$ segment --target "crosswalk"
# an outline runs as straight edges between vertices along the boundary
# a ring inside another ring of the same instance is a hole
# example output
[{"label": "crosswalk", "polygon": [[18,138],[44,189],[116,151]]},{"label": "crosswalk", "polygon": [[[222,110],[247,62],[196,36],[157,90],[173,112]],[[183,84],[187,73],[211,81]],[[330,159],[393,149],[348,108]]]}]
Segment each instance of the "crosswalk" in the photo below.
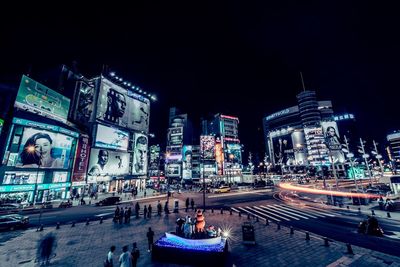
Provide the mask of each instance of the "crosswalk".
[{"label": "crosswalk", "polygon": [[334,212],[321,209],[320,208],[307,206],[308,207],[297,207],[289,205],[283,204],[274,204],[270,205],[248,206],[231,207],[231,209],[236,212],[256,217],[262,220],[266,220],[266,219],[277,222],[284,222],[304,220],[325,218],[334,217],[338,215],[338,214]]}]

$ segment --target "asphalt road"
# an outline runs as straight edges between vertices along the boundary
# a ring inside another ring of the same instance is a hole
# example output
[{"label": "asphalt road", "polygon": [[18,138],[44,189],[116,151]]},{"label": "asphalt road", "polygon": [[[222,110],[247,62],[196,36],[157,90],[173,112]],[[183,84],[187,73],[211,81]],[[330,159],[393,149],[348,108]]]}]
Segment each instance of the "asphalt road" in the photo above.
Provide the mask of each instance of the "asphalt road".
[{"label": "asphalt road", "polygon": [[[330,238],[342,242],[349,243],[374,250],[398,256],[398,249],[400,246],[400,240],[387,237],[376,237],[359,234],[357,232],[357,226],[360,221],[365,219],[366,215],[361,215],[355,212],[344,210],[331,210],[338,216],[303,220],[293,220],[280,223],[283,225],[292,226],[296,229],[306,231]],[[245,192],[236,192],[220,194],[216,194],[210,193],[206,194],[206,203],[207,209],[212,208],[216,209],[243,206],[272,205],[278,205],[283,203],[273,197],[275,193],[270,189]],[[63,209],[56,209],[51,211],[43,212],[39,223],[53,227],[58,221],[62,225],[67,224],[71,225],[72,221],[79,222],[85,221],[89,217],[91,221],[98,220],[102,217],[105,219],[113,217],[115,206],[98,207],[93,205],[86,205]],[[170,200],[170,210],[172,211],[173,199],[179,199],[181,204],[180,208],[184,209],[183,203],[187,197],[194,199],[196,207],[202,207],[203,199],[203,193],[191,192],[190,193],[176,194]],[[381,218],[379,221],[386,234],[390,235],[396,232],[400,233],[400,222]],[[150,200],[142,199],[138,200],[142,206],[151,202],[155,213],[157,200],[160,199],[164,206],[167,197],[160,197]],[[38,227],[40,214],[30,214],[30,219],[31,227]],[[121,206],[132,204],[131,202]],[[306,203],[308,206],[313,204]]]}]

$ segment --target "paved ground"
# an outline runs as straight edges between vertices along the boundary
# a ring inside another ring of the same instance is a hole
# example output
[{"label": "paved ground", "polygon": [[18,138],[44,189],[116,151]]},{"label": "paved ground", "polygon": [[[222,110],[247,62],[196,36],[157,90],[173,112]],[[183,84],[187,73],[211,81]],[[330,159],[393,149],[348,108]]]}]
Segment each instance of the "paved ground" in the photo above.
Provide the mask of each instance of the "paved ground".
[{"label": "paved ground", "polygon": [[[141,253],[138,266],[177,266],[152,262],[150,255],[147,251],[147,241],[145,235],[146,230],[150,225],[154,230],[158,239],[165,231],[174,231],[177,216],[183,216],[187,214],[181,211],[180,214],[171,214],[167,217],[154,217],[150,219],[132,219],[131,223],[127,225],[114,224],[111,220],[105,220],[102,225],[97,221],[87,225],[80,223],[73,228],[69,225],[61,225],[61,229],[57,230],[53,227],[45,228],[43,232],[38,232],[31,230],[11,233],[7,241],[3,239],[0,248],[0,261],[2,266],[35,266],[34,259],[38,242],[46,233],[53,232],[57,239],[56,257],[51,261],[51,266],[101,266],[111,245],[117,245],[116,255],[120,255],[122,246],[137,242]],[[252,221],[255,228],[257,246],[246,246],[242,244],[241,227],[242,223],[249,220],[244,216],[240,217],[236,214],[232,215],[226,213],[222,215],[215,211],[215,213],[206,212],[207,225],[211,224],[219,226],[224,229],[231,228],[231,237],[229,241],[230,253],[228,266],[400,266],[400,258],[353,246],[354,255],[346,254],[347,249],[345,244],[337,242],[330,242],[330,247],[325,247],[322,237],[311,234],[311,241],[306,241],[304,232],[295,231],[292,236],[288,228],[277,230],[277,226],[271,223],[268,227],[264,222]],[[195,214],[191,211],[190,216]]]}]

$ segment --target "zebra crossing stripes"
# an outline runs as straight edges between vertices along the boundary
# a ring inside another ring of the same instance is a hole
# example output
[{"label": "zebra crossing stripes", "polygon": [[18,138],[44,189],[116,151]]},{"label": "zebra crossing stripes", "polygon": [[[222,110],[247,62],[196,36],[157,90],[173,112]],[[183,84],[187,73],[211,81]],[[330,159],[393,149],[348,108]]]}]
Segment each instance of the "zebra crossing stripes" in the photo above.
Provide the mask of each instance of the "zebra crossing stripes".
[{"label": "zebra crossing stripes", "polygon": [[312,207],[305,207],[299,208],[287,205],[281,204],[273,204],[271,205],[266,205],[238,207],[233,208],[234,211],[240,211],[259,218],[264,220],[268,219],[276,222],[287,221],[287,222],[292,220],[295,221],[313,219],[318,219],[328,217],[335,217],[335,214],[328,211],[321,211],[320,209]]}]

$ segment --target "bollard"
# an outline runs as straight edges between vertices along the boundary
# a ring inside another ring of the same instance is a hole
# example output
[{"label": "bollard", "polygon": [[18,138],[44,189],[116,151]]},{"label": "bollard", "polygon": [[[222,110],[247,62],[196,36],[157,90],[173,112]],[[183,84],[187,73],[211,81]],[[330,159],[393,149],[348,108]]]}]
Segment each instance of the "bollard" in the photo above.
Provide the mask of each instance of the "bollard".
[{"label": "bollard", "polygon": [[211,212],[212,213],[214,213],[214,209],[212,207]]},{"label": "bollard", "polygon": [[223,214],[223,208],[221,208],[220,213],[221,214]]},{"label": "bollard", "polygon": [[375,215],[375,211],[373,210],[371,210],[372,215],[374,216]]},{"label": "bollard", "polygon": [[350,243],[348,243],[346,244],[347,248],[347,253],[350,254],[354,254],[354,252],[353,251]]},{"label": "bollard", "polygon": [[39,230],[39,231],[43,231],[44,227],[43,223],[42,225],[41,223]]},{"label": "bollard", "polygon": [[266,224],[264,225],[268,226],[269,225],[269,221],[267,217],[266,220]]},{"label": "bollard", "polygon": [[294,234],[294,230],[292,226],[290,226],[290,235],[293,235]]},{"label": "bollard", "polygon": [[390,218],[391,218],[390,212],[387,212],[387,217]]},{"label": "bollard", "polygon": [[89,225],[89,218],[87,218],[86,223],[86,225]]},{"label": "bollard", "polygon": [[361,213],[361,209],[362,208],[358,207],[358,212]]},{"label": "bollard", "polygon": [[349,206],[347,204],[347,208],[349,211]]},{"label": "bollard", "polygon": [[61,223],[57,222],[56,229],[60,229],[60,224]]},{"label": "bollard", "polygon": [[230,209],[230,215],[232,215],[232,209]]},{"label": "bollard", "polygon": [[101,217],[100,220],[100,224],[104,223],[103,222],[103,217]]},{"label": "bollard", "polygon": [[277,224],[277,230],[280,230],[281,228],[279,221]]},{"label": "bollard", "polygon": [[250,220],[250,214],[247,214],[247,219]]},{"label": "bollard", "polygon": [[71,227],[75,227],[75,221],[73,221]]},{"label": "bollard", "polygon": [[306,232],[306,236],[305,240],[308,241],[310,240],[310,237],[309,232]]},{"label": "bollard", "polygon": [[241,213],[240,210],[238,214],[239,216],[240,217],[241,217]]},{"label": "bollard", "polygon": [[329,240],[326,236],[324,239],[324,245],[325,247],[329,247]]}]

